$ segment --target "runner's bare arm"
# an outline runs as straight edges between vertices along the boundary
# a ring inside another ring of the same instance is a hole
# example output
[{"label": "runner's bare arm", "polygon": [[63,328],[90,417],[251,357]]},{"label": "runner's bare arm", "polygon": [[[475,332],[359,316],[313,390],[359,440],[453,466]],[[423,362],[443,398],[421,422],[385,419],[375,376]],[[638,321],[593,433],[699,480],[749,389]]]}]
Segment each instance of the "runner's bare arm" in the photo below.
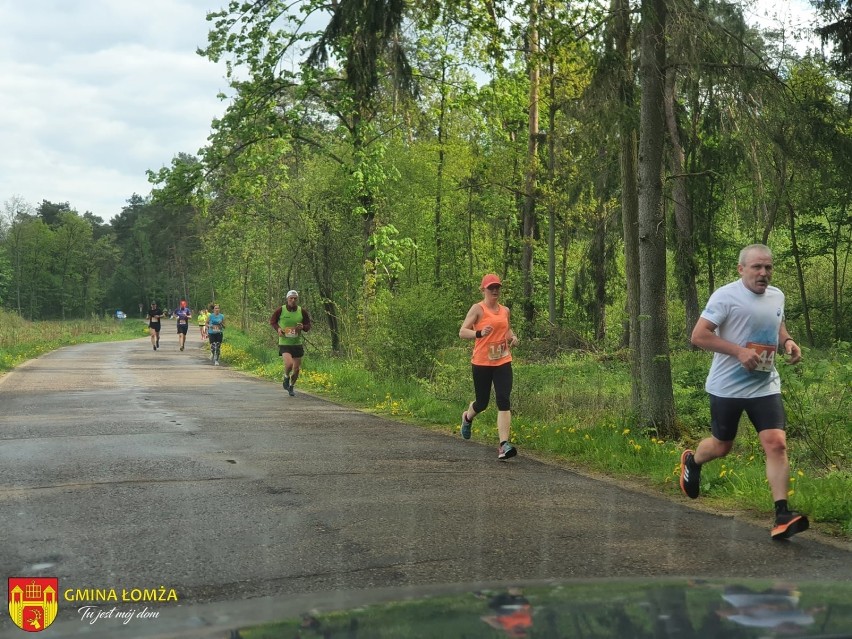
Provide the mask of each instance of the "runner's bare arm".
[{"label": "runner's bare arm", "polygon": [[[461,326],[459,333],[459,337],[462,339],[476,339],[476,332],[474,328],[475,324],[481,319],[481,308],[479,304],[474,304],[468,312]],[[483,329],[483,334],[487,334],[485,331],[491,332],[492,327],[488,326]]]},{"label": "runner's bare arm", "polygon": [[691,334],[691,343],[705,351],[721,353],[736,357],[746,370],[754,370],[760,362],[760,358],[756,351],[738,345],[722,338],[715,332],[717,325],[700,316]]}]

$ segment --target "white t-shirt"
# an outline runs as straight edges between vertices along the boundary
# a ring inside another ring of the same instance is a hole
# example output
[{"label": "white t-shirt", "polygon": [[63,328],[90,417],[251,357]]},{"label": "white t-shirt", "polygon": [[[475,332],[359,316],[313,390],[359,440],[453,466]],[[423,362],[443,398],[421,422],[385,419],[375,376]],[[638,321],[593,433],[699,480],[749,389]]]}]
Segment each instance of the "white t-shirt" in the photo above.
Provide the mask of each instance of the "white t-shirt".
[{"label": "white t-shirt", "polygon": [[704,390],[713,395],[728,398],[743,398],[760,397],[780,393],[780,378],[773,363],[777,352],[780,326],[784,316],[784,294],[777,287],[769,286],[763,294],[757,294],[749,290],[740,279],[718,289],[712,294],[700,316],[717,326],[716,333],[724,340],[756,350],[761,356],[762,361],[757,370],[750,372],[744,368],[736,357],[715,352]]}]

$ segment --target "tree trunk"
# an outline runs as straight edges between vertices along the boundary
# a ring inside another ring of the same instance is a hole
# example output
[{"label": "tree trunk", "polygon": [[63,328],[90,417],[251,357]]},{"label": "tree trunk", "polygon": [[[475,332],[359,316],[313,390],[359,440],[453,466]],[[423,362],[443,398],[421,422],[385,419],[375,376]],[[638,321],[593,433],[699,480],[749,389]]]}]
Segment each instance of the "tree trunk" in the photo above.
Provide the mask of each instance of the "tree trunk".
[{"label": "tree trunk", "polygon": [[[556,207],[554,199],[549,197],[548,206],[548,315],[551,325],[555,325],[557,320],[556,307]],[[557,111],[556,90],[556,82],[553,59],[550,59],[550,81],[549,86],[550,100],[548,116],[548,161],[547,165],[548,171],[548,184],[552,187],[555,183],[556,162],[555,157],[555,137],[553,133],[555,129],[555,120]]]},{"label": "tree trunk", "polygon": [[354,178],[358,183],[358,192],[357,201],[359,205],[363,223],[363,257],[365,280],[374,270],[370,265],[371,256],[374,250],[373,241],[373,234],[375,230],[375,219],[374,200],[368,180],[364,177],[364,172],[367,168],[364,155],[365,151],[364,135],[361,115],[357,110],[353,116],[352,132],[352,141],[355,173],[360,174],[360,178]]},{"label": "tree trunk", "polygon": [[526,323],[530,326],[534,320],[533,285],[533,268],[537,170],[538,139],[539,131],[539,96],[540,72],[538,56],[539,46],[537,0],[530,0],[530,17],[528,37],[529,43],[528,57],[529,79],[529,131],[523,212],[523,246],[521,267],[523,284],[523,312]]},{"label": "tree trunk", "polygon": [[[841,275],[840,258],[841,237],[844,224],[843,220],[848,219],[847,211],[850,194],[847,189],[847,195],[842,204],[836,226],[832,234],[831,256],[832,260],[832,302],[833,334],[835,340],[840,341],[844,339],[842,308],[842,297],[844,288]],[[846,255],[848,260],[848,249]]]},{"label": "tree trunk", "polygon": [[766,220],[762,237],[762,243],[767,246],[771,232],[774,228],[778,212],[785,196],[786,188],[786,167],[787,157],[785,153],[779,153],[778,162],[779,168],[777,172],[777,184],[775,190],[776,195],[773,199],[772,208],[766,212]]},{"label": "tree trunk", "polygon": [[641,70],[642,90],[640,120],[639,167],[639,249],[640,271],[640,327],[642,379],[642,421],[644,426],[653,429],[665,439],[675,439],[679,434],[676,427],[668,341],[665,224],[662,205],[662,172],[665,129],[664,122],[664,90],[663,73],[666,57],[665,40],[666,0],[643,0],[641,8],[642,22]]},{"label": "tree trunk", "polygon": [[677,274],[680,292],[685,306],[685,324],[686,346],[692,350],[696,350],[688,338],[698,320],[700,311],[698,303],[696,281],[697,269],[695,257],[693,222],[687,192],[687,180],[685,174],[685,156],[678,127],[675,95],[676,79],[676,70],[672,66],[666,72],[665,97],[666,120],[671,148],[671,157],[673,177],[672,194],[674,202],[674,213],[676,240],[675,256],[677,267]]},{"label": "tree trunk", "polygon": [[796,219],[795,211],[792,204],[788,200],[789,222],[791,241],[791,248],[796,266],[796,271],[802,303],[803,314],[805,321],[808,345],[813,348],[815,344],[812,330],[808,305],[800,252],[798,247],[795,223]]},{"label": "tree trunk", "polygon": [[616,30],[615,37],[617,54],[621,64],[619,87],[619,98],[624,114],[620,119],[620,162],[622,189],[621,205],[624,242],[628,329],[628,344],[630,348],[631,406],[637,415],[641,410],[641,380],[639,306],[640,277],[639,272],[638,212],[637,171],[636,161],[637,143],[636,129],[631,116],[635,107],[634,78],[630,40],[630,9],[628,0],[613,0]]},{"label": "tree trunk", "polygon": [[442,208],[443,180],[445,160],[444,137],[444,129],[446,106],[446,63],[442,62],[440,93],[441,91],[437,139],[439,149],[438,154],[435,213],[435,284],[440,286],[441,280],[442,225]]},{"label": "tree trunk", "polygon": [[591,253],[595,256],[592,266],[594,277],[594,292],[593,319],[595,330],[595,339],[598,344],[603,344],[606,336],[606,300],[608,285],[606,270],[606,266],[608,259],[607,243],[608,223],[607,213],[605,205],[601,202],[599,206],[598,219],[592,240],[594,246]]}]

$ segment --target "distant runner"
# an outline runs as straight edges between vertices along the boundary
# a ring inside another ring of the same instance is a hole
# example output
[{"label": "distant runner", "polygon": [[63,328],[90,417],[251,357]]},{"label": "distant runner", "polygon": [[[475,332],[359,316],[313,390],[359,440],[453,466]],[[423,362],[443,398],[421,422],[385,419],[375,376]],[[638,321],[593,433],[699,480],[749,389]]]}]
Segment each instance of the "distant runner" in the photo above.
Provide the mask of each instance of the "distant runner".
[{"label": "distant runner", "polygon": [[189,320],[192,316],[192,313],[185,300],[181,300],[179,308],[175,310],[174,315],[177,320],[177,331],[180,351],[184,351],[186,337],[188,332]]},{"label": "distant runner", "polygon": [[513,384],[512,357],[510,348],[518,344],[518,338],[510,326],[510,310],[498,302],[502,284],[498,276],[494,274],[487,274],[482,279],[480,288],[484,301],[472,305],[459,330],[459,338],[475,340],[471,362],[475,399],[462,414],[461,433],[464,440],[471,437],[472,422],[476,415],[485,410],[489,404],[492,384],[494,389],[498,412],[497,421],[499,439],[498,460],[506,460],[517,455],[517,449],[510,443],[511,411],[510,396]]},{"label": "distant runner", "polygon": [[213,311],[208,316],[207,334],[209,338],[213,363],[215,366],[219,366],[219,360],[222,341],[223,343],[223,330],[225,326],[224,315],[220,313],[220,306],[217,304],[213,306]]},{"label": "distant runner", "polygon": [[198,317],[197,321],[200,331],[200,337],[202,342],[207,339],[207,334],[208,328],[207,328],[209,313],[210,315],[211,310],[207,308],[203,308]]},{"label": "distant runner", "polygon": [[761,244],[753,244],[741,249],[737,268],[741,279],[721,287],[712,294],[691,335],[692,344],[715,354],[704,389],[710,394],[711,437],[702,440],[694,450],[685,450],[681,457],[681,490],[693,500],[699,496],[702,464],[727,455],[733,447],[741,414],[745,412],[754,426],[766,455],[766,475],[775,505],[775,522],[771,532],[772,539],[786,539],[809,528],[808,517],[787,508],[790,470],[786,444],[786,416],[782,402],[780,378],[775,366],[776,355],[779,348],[790,357],[789,364],[797,364],[801,359],[801,350],[788,332],[784,320],[785,296],[781,290],[769,285],[773,270],[772,250]]},{"label": "distant runner", "polygon": [[163,311],[159,307],[156,301],[152,301],[151,306],[146,317],[149,322],[149,332],[154,352],[159,348],[159,335],[161,328],[161,319],[163,315]]},{"label": "distant runner", "polygon": [[276,331],[278,335],[279,353],[282,357],[284,362],[284,372],[283,387],[291,397],[295,395],[294,386],[299,376],[301,361],[304,355],[303,339],[302,334],[311,329],[311,320],[307,310],[298,305],[299,293],[294,290],[289,290],[286,297],[286,304],[275,311],[270,319],[270,324]]}]

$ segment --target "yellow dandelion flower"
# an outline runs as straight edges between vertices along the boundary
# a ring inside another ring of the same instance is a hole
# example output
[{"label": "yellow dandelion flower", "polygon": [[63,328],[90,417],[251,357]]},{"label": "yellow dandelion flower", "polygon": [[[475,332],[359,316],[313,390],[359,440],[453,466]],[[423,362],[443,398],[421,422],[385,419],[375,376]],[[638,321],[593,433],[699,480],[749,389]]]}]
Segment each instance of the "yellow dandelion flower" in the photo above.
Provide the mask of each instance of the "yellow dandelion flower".
[{"label": "yellow dandelion flower", "polygon": [[795,490],[791,489],[792,490],[788,490],[787,495],[789,497],[794,495],[795,494]]},{"label": "yellow dandelion flower", "polygon": [[625,428],[622,433],[622,435],[628,435],[630,433],[630,429],[629,428]]},{"label": "yellow dandelion flower", "polygon": [[803,471],[799,470],[798,469],[797,474],[800,477],[804,477],[804,475]]}]

